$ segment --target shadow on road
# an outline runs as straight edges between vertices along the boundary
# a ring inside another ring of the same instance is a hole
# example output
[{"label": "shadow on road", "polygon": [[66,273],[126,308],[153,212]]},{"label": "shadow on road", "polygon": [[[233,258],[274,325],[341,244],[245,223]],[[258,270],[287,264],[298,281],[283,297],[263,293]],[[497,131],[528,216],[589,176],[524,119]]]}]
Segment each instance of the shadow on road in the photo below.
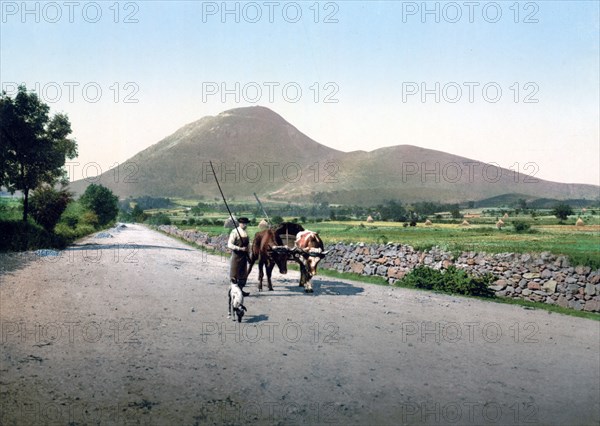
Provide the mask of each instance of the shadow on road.
[{"label": "shadow on road", "polygon": [[245,320],[245,322],[250,323],[257,323],[265,321],[268,321],[269,318],[268,315],[262,314],[258,314],[260,315],[247,315],[247,320]]},{"label": "shadow on road", "polygon": [[[316,278],[312,280],[313,293],[305,293],[304,288],[299,286],[297,280],[288,279],[284,279],[277,282],[273,282],[274,291],[270,291],[266,290],[266,284],[263,284],[264,291],[260,292],[256,291],[256,294],[263,294],[266,296],[280,297],[309,296],[353,296],[358,294],[364,292],[364,288],[340,281],[321,280]],[[255,283],[249,282],[251,286]]]},{"label": "shadow on road", "polygon": [[34,261],[41,257],[33,252],[4,252],[0,254],[0,277],[7,276],[16,271],[24,268],[33,261]]}]

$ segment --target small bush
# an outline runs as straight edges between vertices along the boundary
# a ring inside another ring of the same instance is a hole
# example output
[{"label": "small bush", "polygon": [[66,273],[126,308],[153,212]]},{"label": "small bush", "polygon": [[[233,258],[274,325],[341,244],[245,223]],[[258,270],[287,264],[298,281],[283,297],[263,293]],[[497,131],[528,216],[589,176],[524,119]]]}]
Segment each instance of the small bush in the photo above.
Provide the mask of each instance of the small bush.
[{"label": "small bush", "polygon": [[493,275],[489,274],[479,277],[468,274],[467,272],[452,265],[444,272],[420,265],[414,269],[402,279],[398,281],[399,285],[404,286],[438,291],[446,293],[486,297],[494,297],[494,292],[489,287],[495,278]]},{"label": "small bush", "polygon": [[60,190],[56,190],[49,186],[43,186],[36,189],[30,199],[30,205],[29,209],[32,217],[47,231],[51,232],[59,221],[63,213],[72,199],[72,194],[64,189]]},{"label": "small bush", "polygon": [[531,227],[529,223],[521,221],[513,221],[512,224],[514,231],[518,233],[525,233],[530,231]]},{"label": "small bush", "polygon": [[62,222],[57,224],[54,230],[54,232],[58,235],[62,236],[63,238],[70,239],[74,240],[76,237],[76,231],[74,225],[72,228],[69,224]]},{"label": "small bush", "polygon": [[279,225],[284,222],[284,221],[283,217],[279,216],[280,215],[276,215],[271,218],[271,223],[275,226]]},{"label": "small bush", "polygon": [[99,226],[99,221],[98,217],[95,212],[87,211],[82,215],[81,222],[82,224],[91,226],[95,228]]},{"label": "small bush", "polygon": [[171,219],[166,214],[162,213],[157,214],[149,217],[148,219],[148,223],[154,225],[171,225]]},{"label": "small bush", "polygon": [[70,214],[65,214],[61,217],[61,221],[65,223],[64,224],[73,229],[75,229],[75,228],[79,222],[79,217],[75,215],[68,213]]},{"label": "small bush", "polygon": [[418,266],[402,278],[398,283],[404,286],[431,290],[440,287],[442,276],[441,272],[425,266]]},{"label": "small bush", "polygon": [[63,241],[67,244],[72,242],[78,239],[86,236],[91,234],[95,232],[95,228],[90,225],[80,224],[73,228],[69,227],[66,223],[61,222],[57,224],[54,231],[57,237]]},{"label": "small bush", "polygon": [[52,234],[39,225],[32,222],[24,222],[20,219],[15,221],[0,221],[0,234],[3,238],[0,238],[0,251],[17,251],[34,250],[40,248],[48,248],[53,247],[53,238]]},{"label": "small bush", "polygon": [[81,238],[81,237],[89,235],[95,232],[95,228],[90,225],[81,224],[76,227],[76,238]]}]

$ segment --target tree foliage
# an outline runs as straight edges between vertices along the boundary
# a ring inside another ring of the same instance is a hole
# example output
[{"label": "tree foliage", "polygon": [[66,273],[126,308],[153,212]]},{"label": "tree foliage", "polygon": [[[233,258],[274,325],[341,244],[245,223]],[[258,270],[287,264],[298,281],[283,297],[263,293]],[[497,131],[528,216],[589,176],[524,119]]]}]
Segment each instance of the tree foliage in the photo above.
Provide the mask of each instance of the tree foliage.
[{"label": "tree foliage", "polygon": [[133,209],[131,213],[131,217],[134,222],[142,223],[148,219],[148,216],[144,211],[139,205],[140,204],[136,204]]},{"label": "tree foliage", "polygon": [[48,105],[44,104],[34,92],[28,92],[25,86],[19,86],[18,91],[14,99],[1,92],[0,100],[0,186],[5,186],[12,193],[18,190],[22,191],[24,195],[23,221],[27,221],[29,210],[29,192],[44,183],[53,185],[60,180],[67,184],[66,173],[63,167],[67,158],[74,158],[77,154],[77,145],[75,140],[67,138],[71,133],[71,127],[68,118],[65,114],[57,114],[50,118]]},{"label": "tree foliage", "polygon": [[43,227],[47,232],[52,232],[59,220],[62,214],[66,209],[70,201],[72,201],[72,194],[65,189],[56,190],[50,186],[45,185],[37,188],[34,192],[31,198],[30,205],[31,214],[35,221]]},{"label": "tree foliage", "polygon": [[573,214],[573,210],[572,210],[571,206],[565,203],[560,203],[556,205],[555,205],[552,211],[552,214],[560,220],[566,220],[568,216]]},{"label": "tree foliage", "polygon": [[452,218],[457,219],[459,219],[463,217],[464,216],[460,213],[460,209],[458,204],[455,204],[451,206],[449,211],[450,211]]},{"label": "tree foliage", "polygon": [[279,225],[284,222],[284,221],[283,217],[279,216],[280,215],[276,215],[271,217],[271,223],[276,226]]},{"label": "tree foliage", "polygon": [[520,233],[525,233],[529,232],[531,228],[531,224],[528,223],[524,221],[513,221],[512,224],[515,232]]},{"label": "tree foliage", "polygon": [[406,209],[400,201],[389,200],[383,205],[379,205],[378,208],[381,218],[381,220],[404,221],[406,220],[407,214]]},{"label": "tree foliage", "polygon": [[149,209],[168,208],[172,206],[173,204],[169,198],[152,197],[148,196],[143,196],[137,198],[134,200],[140,208],[144,210]]},{"label": "tree foliage", "polygon": [[159,213],[149,217],[147,222],[152,225],[171,225],[171,221],[168,215],[167,215],[163,213]]},{"label": "tree foliage", "polygon": [[97,215],[98,220],[98,224],[102,226],[107,224],[116,219],[119,210],[118,203],[118,197],[113,194],[111,190],[101,185],[90,184],[80,199],[81,204]]}]

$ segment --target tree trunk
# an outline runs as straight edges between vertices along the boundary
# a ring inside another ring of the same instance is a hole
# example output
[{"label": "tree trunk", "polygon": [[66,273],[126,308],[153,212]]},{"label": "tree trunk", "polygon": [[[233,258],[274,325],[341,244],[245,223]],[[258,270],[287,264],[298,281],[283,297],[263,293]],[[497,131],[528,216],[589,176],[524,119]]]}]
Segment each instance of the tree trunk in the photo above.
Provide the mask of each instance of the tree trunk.
[{"label": "tree trunk", "polygon": [[29,188],[25,188],[24,190],[24,194],[23,213],[23,222],[27,222],[28,214],[28,204]]}]

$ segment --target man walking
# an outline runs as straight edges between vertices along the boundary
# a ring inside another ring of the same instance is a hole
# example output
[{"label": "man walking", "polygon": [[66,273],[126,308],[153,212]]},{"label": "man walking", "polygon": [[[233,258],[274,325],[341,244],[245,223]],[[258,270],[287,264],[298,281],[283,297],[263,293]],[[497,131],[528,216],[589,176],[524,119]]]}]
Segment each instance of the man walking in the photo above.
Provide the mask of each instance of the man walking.
[{"label": "man walking", "polygon": [[238,220],[239,226],[231,231],[227,246],[232,252],[230,267],[230,278],[232,283],[237,283],[245,297],[250,294],[242,290],[245,285],[247,280],[247,269],[249,250],[249,239],[246,230],[249,219],[245,217],[240,217]]}]

